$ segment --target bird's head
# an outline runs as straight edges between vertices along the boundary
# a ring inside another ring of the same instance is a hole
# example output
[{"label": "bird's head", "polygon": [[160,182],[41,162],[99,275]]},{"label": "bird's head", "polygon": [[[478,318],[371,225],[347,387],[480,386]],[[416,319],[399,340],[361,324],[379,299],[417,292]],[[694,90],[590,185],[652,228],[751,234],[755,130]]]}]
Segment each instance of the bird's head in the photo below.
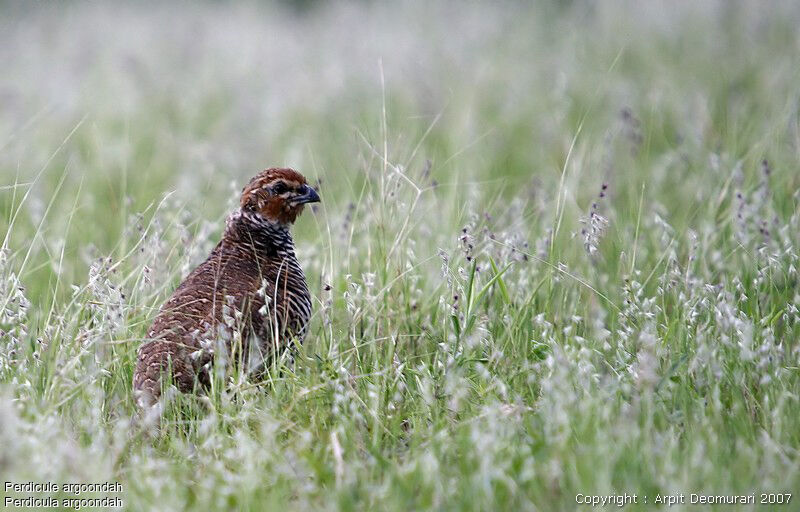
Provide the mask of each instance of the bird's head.
[{"label": "bird's head", "polygon": [[305,204],[319,202],[320,198],[317,192],[307,184],[305,177],[293,169],[285,168],[270,168],[259,173],[244,187],[241,199],[241,210],[256,214],[269,221],[286,225],[293,223],[302,212]]}]

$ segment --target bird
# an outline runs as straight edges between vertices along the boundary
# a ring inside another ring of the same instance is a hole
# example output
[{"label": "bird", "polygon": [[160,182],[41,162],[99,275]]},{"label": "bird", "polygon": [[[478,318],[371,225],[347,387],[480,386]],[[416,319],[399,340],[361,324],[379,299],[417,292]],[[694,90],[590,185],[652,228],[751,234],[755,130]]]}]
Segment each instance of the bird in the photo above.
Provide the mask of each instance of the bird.
[{"label": "bird", "polygon": [[[137,359],[133,377],[134,397],[140,408],[149,408],[160,402],[164,376],[171,373],[172,383],[183,393],[202,391],[210,386],[215,347],[222,346],[227,353],[240,348],[240,354],[261,355],[261,369],[265,361],[289,347],[293,339],[302,342],[305,337],[312,310],[311,297],[305,276],[296,256],[290,228],[307,204],[321,201],[318,193],[299,172],[289,168],[269,168],[258,173],[243,188],[239,206],[227,218],[223,235],[206,260],[190,272],[161,307],[137,352]],[[251,368],[259,367],[258,360]]]}]

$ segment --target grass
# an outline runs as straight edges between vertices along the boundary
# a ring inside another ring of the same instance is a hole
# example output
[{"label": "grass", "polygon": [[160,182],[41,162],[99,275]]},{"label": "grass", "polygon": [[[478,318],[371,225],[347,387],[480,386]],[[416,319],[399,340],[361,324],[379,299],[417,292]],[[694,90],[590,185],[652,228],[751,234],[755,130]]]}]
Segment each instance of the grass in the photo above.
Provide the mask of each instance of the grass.
[{"label": "grass", "polygon": [[[798,282],[800,114],[799,13],[790,3],[539,4],[535,6],[319,4],[296,12],[274,5],[123,6],[71,5],[4,8],[0,29],[2,63],[0,129],[0,469],[4,482],[122,483],[122,497],[127,509],[575,510],[577,496],[637,494],[632,510],[659,510],[656,495],[687,495],[673,510],[696,510],[688,495],[755,495],[756,504],[731,508],[790,510],[791,505],[758,505],[760,494],[800,492],[800,338]],[[272,365],[264,383],[253,383],[218,363],[214,388],[206,397],[174,396],[157,431],[136,413],[131,388],[135,352],[161,303],[216,242],[241,187],[258,169],[289,164],[320,185],[322,204],[303,215],[293,232],[314,299],[314,317],[305,345]]]}]

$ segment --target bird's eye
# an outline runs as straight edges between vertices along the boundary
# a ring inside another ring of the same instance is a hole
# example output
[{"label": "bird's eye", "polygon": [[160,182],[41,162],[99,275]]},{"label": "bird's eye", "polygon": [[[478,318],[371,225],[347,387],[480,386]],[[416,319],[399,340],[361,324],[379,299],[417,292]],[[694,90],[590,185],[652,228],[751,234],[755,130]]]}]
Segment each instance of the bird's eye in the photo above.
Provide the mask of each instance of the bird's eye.
[{"label": "bird's eye", "polygon": [[277,184],[273,186],[272,190],[275,195],[279,195],[285,193],[288,189],[286,184],[282,182],[278,182]]}]

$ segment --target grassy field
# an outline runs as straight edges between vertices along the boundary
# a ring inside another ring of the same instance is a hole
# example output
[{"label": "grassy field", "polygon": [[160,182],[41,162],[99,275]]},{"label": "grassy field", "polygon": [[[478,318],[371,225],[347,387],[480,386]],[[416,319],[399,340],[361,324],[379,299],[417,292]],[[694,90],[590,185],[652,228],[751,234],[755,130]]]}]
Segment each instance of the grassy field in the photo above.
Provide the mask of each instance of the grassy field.
[{"label": "grassy field", "polygon": [[[685,495],[685,503],[669,510],[705,510],[690,503],[690,495],[754,495],[755,505],[707,507],[714,510],[795,510],[800,496],[787,505],[759,505],[762,493],[800,493],[800,261],[800,10],[790,2],[574,2],[528,6],[522,3],[342,4],[292,8],[270,5],[4,5],[0,22],[0,431],[0,481],[122,484],[123,492],[80,496],[119,496],[128,510],[577,510],[583,496],[638,495],[630,510],[659,510],[658,495]],[[130,389],[136,352],[159,305],[215,244],[246,180],[265,166],[291,165],[318,185],[323,201],[294,226],[297,251],[315,301],[310,335],[294,357],[275,361],[264,383],[251,382],[218,360],[214,389],[207,397],[172,396],[159,430],[138,416]],[[48,496],[4,489],[4,497]]]}]

